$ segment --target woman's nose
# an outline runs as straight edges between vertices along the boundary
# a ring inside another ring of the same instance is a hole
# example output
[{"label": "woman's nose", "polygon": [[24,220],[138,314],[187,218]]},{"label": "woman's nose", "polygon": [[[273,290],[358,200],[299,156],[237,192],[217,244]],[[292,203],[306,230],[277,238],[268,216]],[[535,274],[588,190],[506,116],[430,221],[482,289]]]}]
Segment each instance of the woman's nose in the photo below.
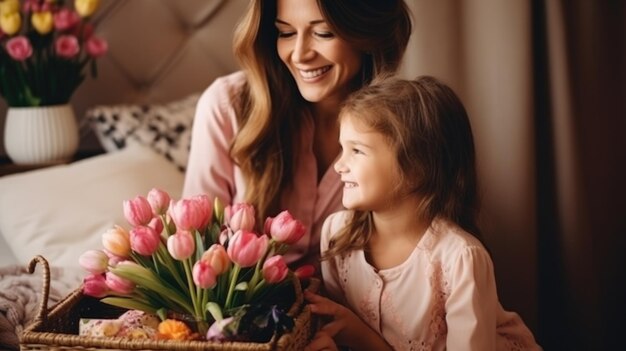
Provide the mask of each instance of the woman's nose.
[{"label": "woman's nose", "polygon": [[311,41],[309,36],[303,35],[299,35],[296,41],[293,53],[293,61],[298,62],[304,62],[313,58],[315,54],[312,45]]}]

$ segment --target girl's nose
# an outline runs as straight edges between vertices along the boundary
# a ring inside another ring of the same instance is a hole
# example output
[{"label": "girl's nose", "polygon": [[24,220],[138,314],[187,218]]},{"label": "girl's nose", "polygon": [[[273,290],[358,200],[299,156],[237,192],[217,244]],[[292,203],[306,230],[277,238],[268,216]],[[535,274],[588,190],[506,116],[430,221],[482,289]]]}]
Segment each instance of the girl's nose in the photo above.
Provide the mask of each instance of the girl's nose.
[{"label": "girl's nose", "polygon": [[342,161],[342,160],[341,156],[334,164],[333,167],[336,173],[341,174],[347,172],[347,168],[345,166]]}]

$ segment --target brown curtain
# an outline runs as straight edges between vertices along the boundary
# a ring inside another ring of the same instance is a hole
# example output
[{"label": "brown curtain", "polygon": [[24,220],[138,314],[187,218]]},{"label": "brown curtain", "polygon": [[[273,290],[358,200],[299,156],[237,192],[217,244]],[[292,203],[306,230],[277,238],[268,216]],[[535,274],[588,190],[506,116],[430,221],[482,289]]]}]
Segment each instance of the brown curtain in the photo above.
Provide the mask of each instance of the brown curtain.
[{"label": "brown curtain", "polygon": [[401,75],[411,78],[421,74],[434,75],[449,83],[461,96],[469,112],[475,134],[483,205],[483,230],[494,260],[500,297],[504,308],[520,313],[545,350],[592,350],[609,349],[617,343],[626,315],[624,309],[626,294],[622,270],[626,269],[626,71],[626,2],[621,0],[533,0],[525,1],[493,0],[407,0],[414,14],[415,30]]}]

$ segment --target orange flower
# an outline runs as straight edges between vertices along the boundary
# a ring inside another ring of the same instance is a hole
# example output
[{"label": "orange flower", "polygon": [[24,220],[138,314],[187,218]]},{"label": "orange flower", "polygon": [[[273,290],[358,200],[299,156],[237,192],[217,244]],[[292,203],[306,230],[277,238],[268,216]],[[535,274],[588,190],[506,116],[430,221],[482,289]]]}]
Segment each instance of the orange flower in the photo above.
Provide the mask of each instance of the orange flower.
[{"label": "orange flower", "polygon": [[157,339],[178,340],[189,340],[193,337],[191,329],[184,323],[180,321],[173,319],[167,319],[158,324],[158,332]]}]

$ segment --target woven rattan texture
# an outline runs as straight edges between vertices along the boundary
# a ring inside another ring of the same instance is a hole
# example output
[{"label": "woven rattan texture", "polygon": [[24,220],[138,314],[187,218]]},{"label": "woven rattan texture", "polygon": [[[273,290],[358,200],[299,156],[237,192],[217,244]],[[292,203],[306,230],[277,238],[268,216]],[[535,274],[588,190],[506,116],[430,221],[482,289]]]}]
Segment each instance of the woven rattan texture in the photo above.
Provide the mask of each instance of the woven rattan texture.
[{"label": "woven rattan texture", "polygon": [[[240,351],[269,351],[273,350],[296,351],[303,350],[313,333],[310,308],[303,303],[302,289],[298,283],[294,284],[296,292],[296,301],[288,313],[296,318],[294,329],[290,332],[274,338],[266,343],[187,341],[159,340],[135,340],[120,338],[86,337],[77,335],[79,318],[117,318],[125,310],[101,303],[98,299],[83,295],[80,289],[77,289],[55,306],[48,310],[47,305],[47,298],[50,285],[50,279],[48,263],[43,257],[37,256],[31,263],[31,274],[36,263],[42,264],[44,269],[44,285],[42,294],[44,298],[38,316],[33,323],[26,328],[20,339],[20,350],[141,350]],[[308,289],[315,291],[319,288],[319,281],[313,280]]]}]

